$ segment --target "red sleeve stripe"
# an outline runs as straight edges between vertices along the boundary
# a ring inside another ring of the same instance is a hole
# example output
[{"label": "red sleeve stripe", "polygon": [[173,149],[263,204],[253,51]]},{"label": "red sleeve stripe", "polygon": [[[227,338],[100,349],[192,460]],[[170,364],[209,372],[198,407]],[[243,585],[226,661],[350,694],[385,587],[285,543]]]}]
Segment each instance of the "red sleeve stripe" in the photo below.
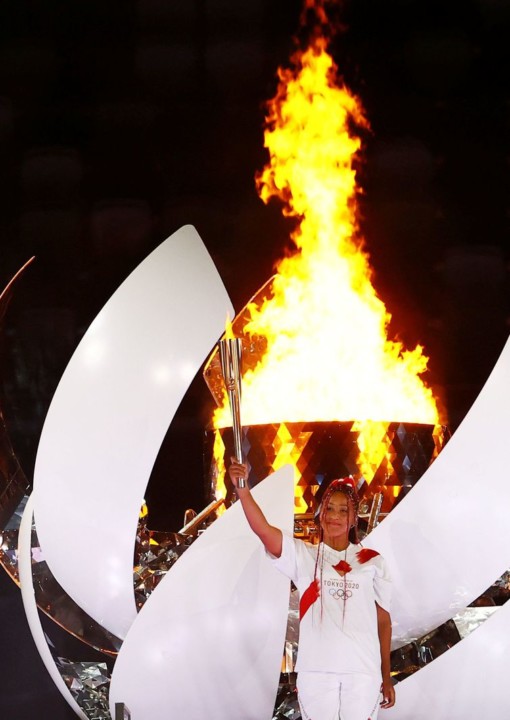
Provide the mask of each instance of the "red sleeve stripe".
[{"label": "red sleeve stripe", "polygon": [[300,620],[302,619],[310,607],[315,603],[319,596],[319,582],[315,578],[303,594],[300,600],[300,604],[299,608],[300,612]]},{"label": "red sleeve stripe", "polygon": [[377,551],[368,548],[364,548],[358,551],[356,555],[358,560],[360,564],[362,564],[379,555]]}]

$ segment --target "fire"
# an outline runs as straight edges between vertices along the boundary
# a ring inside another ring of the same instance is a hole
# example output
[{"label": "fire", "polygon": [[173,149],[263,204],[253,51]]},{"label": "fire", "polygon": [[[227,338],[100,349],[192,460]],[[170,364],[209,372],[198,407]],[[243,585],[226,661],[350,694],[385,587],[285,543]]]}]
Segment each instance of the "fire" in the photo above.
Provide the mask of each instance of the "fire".
[{"label": "fire", "polygon": [[225,329],[224,338],[227,339],[234,339],[234,334],[232,326],[232,322],[231,322],[229,313],[227,313],[225,325]]},{"label": "fire", "polygon": [[[283,204],[283,212],[297,221],[291,236],[296,250],[277,264],[271,296],[258,305],[252,302],[243,334],[267,338],[267,348],[258,365],[243,375],[242,421],[246,425],[285,422],[355,419],[381,421],[397,418],[401,421],[436,424],[440,418],[434,393],[421,377],[426,372],[428,359],[420,345],[411,350],[387,336],[391,316],[371,283],[372,272],[359,227],[357,198],[360,191],[356,183],[356,163],[360,161],[361,141],[353,128],[369,128],[360,100],[337,80],[337,68],[328,52],[325,39],[318,37],[305,52],[297,53],[290,69],[280,69],[278,90],[269,107],[264,139],[271,160],[257,179],[258,192],[264,203],[276,196]],[[214,427],[231,425],[227,401],[214,413]]]}]

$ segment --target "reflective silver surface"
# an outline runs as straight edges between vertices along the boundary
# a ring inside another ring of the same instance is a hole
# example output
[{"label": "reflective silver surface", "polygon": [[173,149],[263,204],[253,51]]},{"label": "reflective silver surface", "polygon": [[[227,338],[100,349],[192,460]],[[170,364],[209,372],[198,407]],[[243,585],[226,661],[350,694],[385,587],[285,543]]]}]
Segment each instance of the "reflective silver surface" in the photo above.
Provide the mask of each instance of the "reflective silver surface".
[{"label": "reflective silver surface", "polygon": [[147,526],[147,518],[145,514],[139,521],[135,547],[134,570],[134,588],[137,608],[139,611],[151,594],[168,571],[195,539],[195,535],[183,535],[176,533],[150,530]]},{"label": "reflective silver surface", "polygon": [[[35,525],[32,526],[32,571],[36,602],[40,610],[70,634],[94,648],[108,655],[115,655],[123,642],[100,625],[84,612],[64,591],[55,579],[44,559],[38,540]],[[17,557],[17,553],[19,522],[25,505],[27,497],[25,496],[16,509],[6,530],[1,533],[0,556],[0,562],[11,577],[15,583],[19,584]]]},{"label": "reflective silver surface", "polygon": [[60,673],[77,702],[90,720],[111,720],[108,702],[108,694],[110,679],[109,671],[105,663],[83,662],[73,662],[65,658],[57,657],[56,663]]},{"label": "reflective silver surface", "polygon": [[[16,508],[29,488],[29,484],[15,453],[0,408],[0,531],[7,528],[10,520]],[[31,257],[15,274],[0,294],[0,329],[12,296],[14,286],[18,280],[35,258]]]}]

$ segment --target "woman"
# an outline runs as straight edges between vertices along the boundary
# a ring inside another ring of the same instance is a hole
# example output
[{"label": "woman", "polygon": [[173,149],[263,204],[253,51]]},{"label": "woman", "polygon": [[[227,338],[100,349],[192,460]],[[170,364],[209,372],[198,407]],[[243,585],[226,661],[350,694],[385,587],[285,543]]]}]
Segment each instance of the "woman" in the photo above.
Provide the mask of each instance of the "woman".
[{"label": "woman", "polygon": [[312,545],[284,534],[281,530],[269,524],[247,487],[238,489],[238,479],[248,477],[247,466],[232,459],[229,472],[250,527],[261,540],[275,567],[294,582],[300,595],[300,624],[298,660],[296,664],[298,697],[303,720],[376,720],[379,706],[387,709],[395,704],[395,694],[390,675],[391,618],[389,613],[390,581],[384,560],[376,551],[362,548],[357,539],[357,515],[359,502],[354,481],[351,477],[332,481],[324,493],[319,512],[319,545]]}]

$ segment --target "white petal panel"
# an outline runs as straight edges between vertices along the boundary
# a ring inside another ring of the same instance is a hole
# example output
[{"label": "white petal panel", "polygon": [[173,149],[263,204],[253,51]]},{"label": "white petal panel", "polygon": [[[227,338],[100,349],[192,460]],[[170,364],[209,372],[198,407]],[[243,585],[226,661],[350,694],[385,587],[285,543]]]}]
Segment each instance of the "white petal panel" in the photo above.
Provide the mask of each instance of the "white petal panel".
[{"label": "white petal panel", "polygon": [[56,579],[77,604],[108,630],[122,638],[136,616],[132,577],[134,544],[139,512],[153,465],[169,425],[190,382],[224,330],[227,313],[233,317],[233,309],[215,267],[194,227],[184,226],[154,250],[123,283],[94,320],[73,355],[56,390],[42,430],[34,472],[35,514],[41,549]]},{"label": "white petal panel", "polygon": [[379,712],[379,720],[479,720],[485,718],[492,720],[510,717],[508,679],[510,675],[510,602],[507,602],[475,631],[435,660],[428,666],[424,667],[396,686],[397,702],[394,708]]},{"label": "white petal panel", "polygon": [[510,435],[510,339],[487,382],[467,415],[446,446],[409,494],[371,534],[365,544],[378,549],[388,561],[394,583],[393,621],[395,646],[425,633],[446,621],[480,595],[510,566],[510,523],[507,516],[510,503],[510,485],[504,459],[507,452]]},{"label": "white petal panel", "polygon": [[[76,702],[58,670],[49,649],[41,623],[34,592],[32,570],[31,536],[32,532],[33,508],[33,494],[27,501],[20,526],[18,540],[18,565],[21,591],[23,603],[28,622],[33,638],[42,660],[49,674],[60,692],[79,718],[87,720],[87,717]],[[29,681],[29,669],[27,668],[27,681]]]},{"label": "white petal panel", "polygon": [[[193,720],[270,720],[273,709],[280,673],[289,602],[289,581],[275,570],[267,559],[262,545],[249,528],[239,503],[235,503],[197,539],[172,568],[147,601],[125,639],[114,667],[110,693],[111,709],[118,702],[125,702],[135,720],[168,720],[173,717]],[[254,495],[271,523],[292,534],[294,506],[293,469],[286,465],[255,487]]]}]

